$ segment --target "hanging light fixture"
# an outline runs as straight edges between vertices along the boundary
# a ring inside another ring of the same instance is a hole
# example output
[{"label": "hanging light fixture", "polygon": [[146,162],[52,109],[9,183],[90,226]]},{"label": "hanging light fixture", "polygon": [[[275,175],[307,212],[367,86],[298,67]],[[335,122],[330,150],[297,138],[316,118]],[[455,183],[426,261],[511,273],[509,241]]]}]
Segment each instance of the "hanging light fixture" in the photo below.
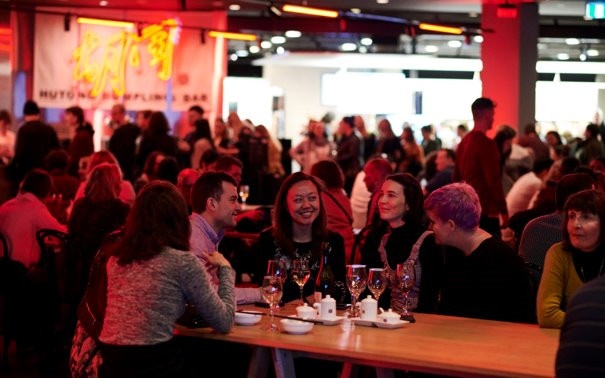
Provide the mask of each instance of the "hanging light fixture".
[{"label": "hanging light fixture", "polygon": [[331,18],[336,18],[340,15],[338,11],[316,8],[288,4],[284,4],[281,11],[292,13],[303,14]]}]

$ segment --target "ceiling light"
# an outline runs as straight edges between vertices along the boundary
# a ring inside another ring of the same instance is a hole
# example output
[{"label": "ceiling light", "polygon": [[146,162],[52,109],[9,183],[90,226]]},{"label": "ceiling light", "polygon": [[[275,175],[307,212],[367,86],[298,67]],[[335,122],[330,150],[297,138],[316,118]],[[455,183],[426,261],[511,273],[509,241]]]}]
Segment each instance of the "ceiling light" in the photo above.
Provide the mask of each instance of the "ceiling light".
[{"label": "ceiling light", "polygon": [[338,11],[307,7],[288,4],[282,6],[282,10],[285,12],[310,15],[324,17],[332,18],[336,18],[340,15]]},{"label": "ceiling light", "polygon": [[458,27],[452,27],[440,25],[424,23],[420,23],[418,27],[422,30],[432,31],[437,32],[452,34],[458,34],[456,35],[462,34],[462,29]]},{"label": "ceiling light", "polygon": [[579,56],[579,60],[584,62],[585,61],[587,60],[587,54],[585,52],[581,52]]},{"label": "ceiling light", "polygon": [[368,37],[363,37],[365,38],[361,38],[360,43],[364,46],[371,46],[373,44],[373,40],[372,39]]},{"label": "ceiling light", "polygon": [[389,0],[376,0],[377,4],[388,4],[389,2]]},{"label": "ceiling light", "polygon": [[274,44],[282,44],[286,42],[286,38],[283,36],[275,36],[271,37],[271,43]]},{"label": "ceiling light", "polygon": [[599,55],[599,51],[595,49],[588,49],[586,52],[587,56],[592,57],[600,56]]},{"label": "ceiling light", "polygon": [[242,7],[238,4],[233,4],[229,5],[229,10],[234,11],[239,11],[241,8]]},{"label": "ceiling light", "polygon": [[451,48],[460,48],[462,46],[462,42],[457,40],[452,40],[448,41],[448,46]]},{"label": "ceiling light", "polygon": [[134,27],[134,23],[130,22],[120,21],[101,19],[81,17],[76,18],[76,23],[92,25],[109,26],[115,27],[132,28]]},{"label": "ceiling light", "polygon": [[238,60],[238,56],[235,54],[230,54],[230,60],[232,61],[236,61]]},{"label": "ceiling light", "polygon": [[368,52],[368,48],[365,46],[360,46],[359,49],[359,53],[366,53]]},{"label": "ceiling light", "polygon": [[109,4],[108,1],[104,0],[102,0],[99,2],[99,6],[104,7],[108,5]]},{"label": "ceiling light", "polygon": [[569,54],[565,53],[561,53],[557,54],[557,59],[560,60],[569,60],[570,58]]},{"label": "ceiling light", "polygon": [[288,38],[298,38],[302,36],[302,34],[300,31],[296,30],[289,30],[285,32],[285,36]]},{"label": "ceiling light", "polygon": [[282,55],[280,54],[284,54],[285,52],[285,51],[284,47],[280,46],[278,46],[276,50],[276,53]]},{"label": "ceiling light", "polygon": [[576,38],[568,38],[564,40],[567,45],[578,45],[580,44],[580,40]]},{"label": "ceiling light", "polygon": [[274,5],[270,5],[269,10],[272,14],[278,17],[282,16],[282,12],[281,11],[278,7]]},{"label": "ceiling light", "polygon": [[484,37],[480,35],[477,35],[473,37],[473,41],[477,43],[482,43],[484,41]]},{"label": "ceiling light", "polygon": [[259,53],[260,51],[260,47],[256,45],[253,45],[249,46],[249,52],[253,54]]},{"label": "ceiling light", "polygon": [[269,41],[262,41],[260,45],[260,47],[264,49],[268,49],[272,47],[274,45]]},{"label": "ceiling light", "polygon": [[212,30],[214,31],[209,31],[208,35],[211,37],[217,38],[221,37],[227,39],[239,40],[250,41],[255,41],[256,39],[256,35],[252,34],[240,33],[226,32],[216,31]]},{"label": "ceiling light", "polygon": [[439,51],[439,50],[438,46],[434,45],[426,45],[424,48],[425,52],[430,53],[435,53]]},{"label": "ceiling light", "polygon": [[250,53],[246,50],[238,50],[234,53],[239,57],[247,57],[249,54]]},{"label": "ceiling light", "polygon": [[351,7],[350,12],[355,14],[359,14],[361,13],[361,9],[359,8],[352,8]]}]

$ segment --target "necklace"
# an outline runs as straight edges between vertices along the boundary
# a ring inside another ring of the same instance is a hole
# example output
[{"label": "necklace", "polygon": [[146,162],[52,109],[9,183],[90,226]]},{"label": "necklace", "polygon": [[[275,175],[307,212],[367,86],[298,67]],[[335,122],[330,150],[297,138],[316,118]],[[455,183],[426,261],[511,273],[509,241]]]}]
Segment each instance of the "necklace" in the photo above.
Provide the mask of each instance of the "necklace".
[{"label": "necklace", "polygon": [[[605,263],[605,257],[603,257],[601,261],[600,267],[598,272],[595,278],[601,276]],[[586,279],[584,271],[583,265],[580,266],[580,272],[582,277],[582,282],[586,283]]]}]

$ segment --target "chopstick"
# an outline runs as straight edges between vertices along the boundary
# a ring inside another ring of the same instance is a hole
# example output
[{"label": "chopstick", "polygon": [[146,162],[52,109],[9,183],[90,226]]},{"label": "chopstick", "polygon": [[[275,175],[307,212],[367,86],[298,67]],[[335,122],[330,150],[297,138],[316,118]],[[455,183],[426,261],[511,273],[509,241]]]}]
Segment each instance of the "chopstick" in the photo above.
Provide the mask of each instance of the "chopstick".
[{"label": "chopstick", "polygon": [[236,310],[236,313],[248,314],[255,315],[267,315],[266,313],[260,312],[251,311],[241,310]]},{"label": "chopstick", "polygon": [[320,320],[318,320],[303,318],[296,317],[284,315],[275,314],[272,316],[279,318],[290,319],[304,322],[308,322],[316,324],[322,324],[324,323]]}]

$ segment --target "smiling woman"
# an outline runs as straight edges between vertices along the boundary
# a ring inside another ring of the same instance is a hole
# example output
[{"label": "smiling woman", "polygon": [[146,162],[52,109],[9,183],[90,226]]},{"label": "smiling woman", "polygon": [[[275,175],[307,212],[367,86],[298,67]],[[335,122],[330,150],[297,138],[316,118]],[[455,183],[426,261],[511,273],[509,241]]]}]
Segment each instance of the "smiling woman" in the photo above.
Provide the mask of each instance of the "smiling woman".
[{"label": "smiling woman", "polygon": [[[263,231],[260,235],[256,247],[258,259],[257,272],[254,278],[259,282],[266,273],[267,261],[276,259],[285,261],[289,273],[292,259],[305,259],[309,261],[311,276],[303,288],[303,295],[307,298],[311,298],[314,290],[313,284],[317,275],[322,257],[325,253],[329,254],[328,260],[333,272],[336,286],[340,289],[336,299],[343,301],[346,290],[344,284],[345,263],[343,238],[338,234],[327,229],[327,218],[320,194],[320,184],[317,179],[302,172],[297,172],[287,177],[284,181],[275,200],[273,226]],[[289,275],[283,286],[283,302],[288,302],[300,297],[300,291],[298,286]]]},{"label": "smiling woman", "polygon": [[563,241],[555,244],[547,251],[543,272],[538,291],[537,306],[538,321],[541,327],[554,328],[560,328],[563,324],[567,304],[577,289],[587,282],[602,275],[605,269],[605,193],[591,189],[579,192],[569,197],[564,208],[565,218],[563,224]]}]

